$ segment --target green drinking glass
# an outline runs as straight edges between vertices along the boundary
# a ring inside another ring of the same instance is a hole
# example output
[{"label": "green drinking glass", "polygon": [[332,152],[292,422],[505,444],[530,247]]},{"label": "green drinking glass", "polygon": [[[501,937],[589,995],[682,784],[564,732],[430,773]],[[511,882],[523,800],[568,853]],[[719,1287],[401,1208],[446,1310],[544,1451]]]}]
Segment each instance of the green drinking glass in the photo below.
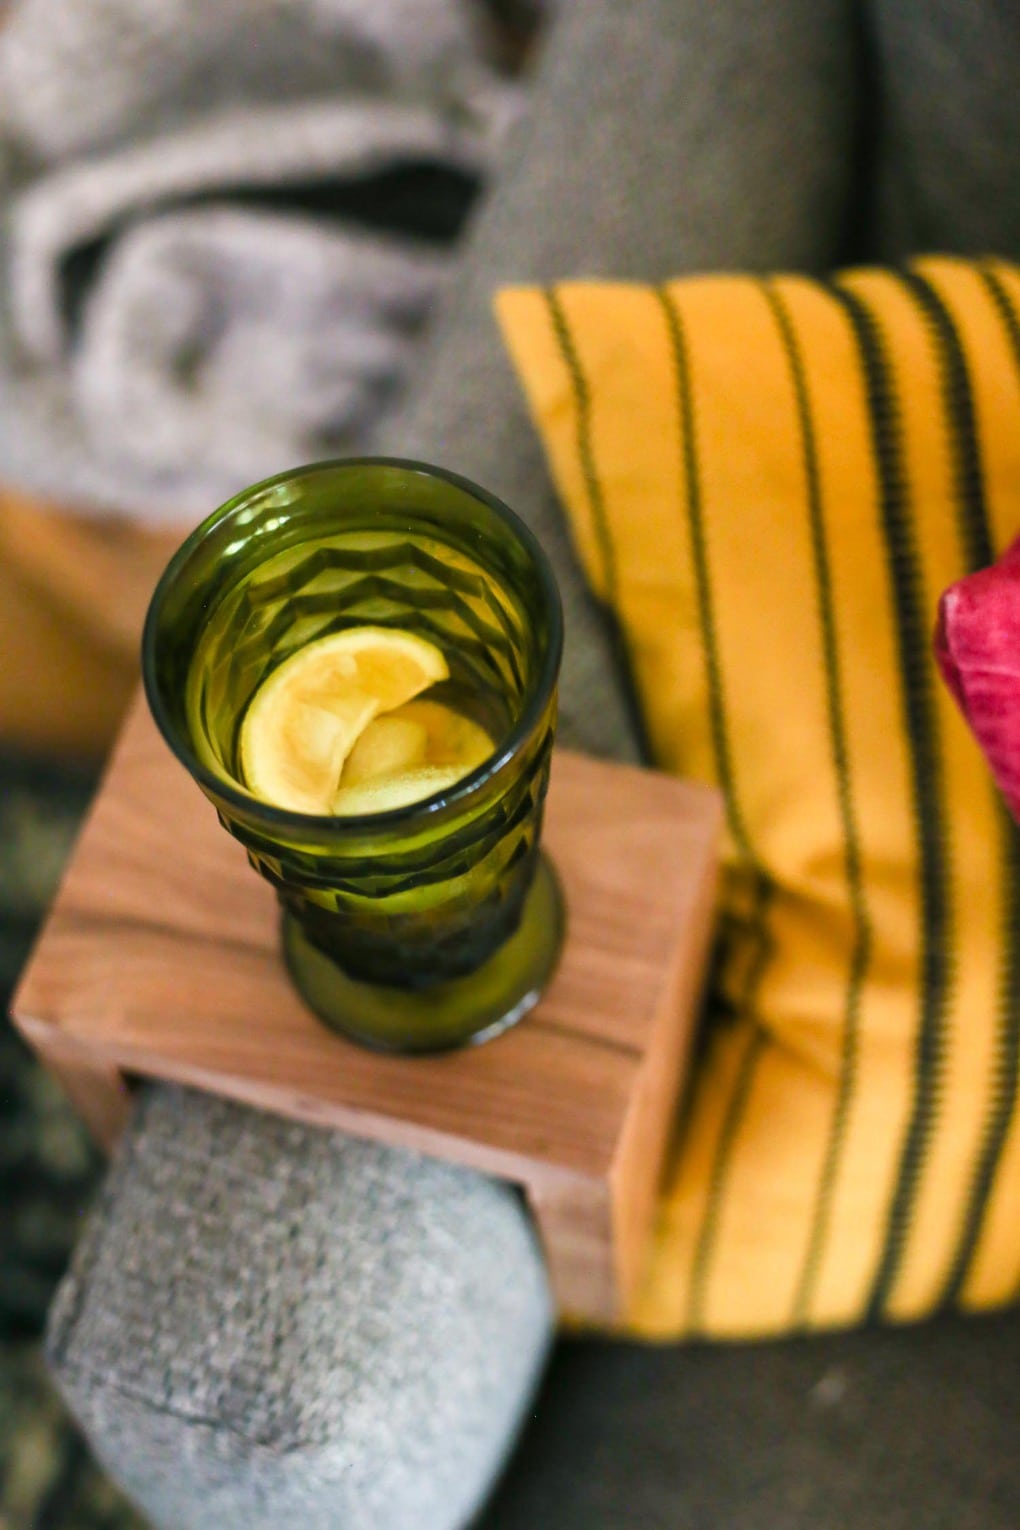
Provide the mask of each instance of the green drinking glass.
[{"label": "green drinking glass", "polygon": [[[562,942],[564,917],[557,880],[538,848],[555,725],[563,619],[555,579],[543,551],[526,526],[496,498],[451,472],[404,460],[367,458],[314,464],[275,477],[238,494],[194,531],[171,560],[152,598],[143,639],[143,675],[151,711],[168,744],[216,807],[223,826],[245,846],[252,865],[275,887],[283,909],[283,951],[294,982],[312,1010],[331,1027],[367,1045],[411,1053],[438,1050],[491,1037],[530,1010],[550,977]],[[494,754],[464,778],[430,797],[387,811],[347,818],[292,812],[258,799],[245,785],[239,762],[239,737],[247,706],[268,675],[302,646],[347,628],[367,625],[411,631],[442,648],[450,678],[427,693],[481,724],[496,743]]]}]

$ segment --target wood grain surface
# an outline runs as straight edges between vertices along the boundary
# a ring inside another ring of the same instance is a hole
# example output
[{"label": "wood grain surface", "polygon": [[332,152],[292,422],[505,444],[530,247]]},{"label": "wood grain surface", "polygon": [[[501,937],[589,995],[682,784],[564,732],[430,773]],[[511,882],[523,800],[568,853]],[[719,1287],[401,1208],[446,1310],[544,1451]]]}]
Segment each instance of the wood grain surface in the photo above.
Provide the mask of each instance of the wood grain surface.
[{"label": "wood grain surface", "polygon": [[13,1006],[16,1024],[56,1072],[100,1141],[112,1142],[127,1116],[126,1074],[174,1080],[291,1116],[464,1163],[523,1185],[538,1221],[560,1307],[577,1320],[619,1320],[637,1280],[697,1010],[709,937],[721,809],[715,792],[667,777],[557,751],[543,840],[564,882],[569,933],[556,975],[537,1008],[516,1029],[483,1046],[430,1058],[385,1058],[337,1038],[307,1011],[280,964],[276,899],[161,740],[141,700],[131,713]]}]

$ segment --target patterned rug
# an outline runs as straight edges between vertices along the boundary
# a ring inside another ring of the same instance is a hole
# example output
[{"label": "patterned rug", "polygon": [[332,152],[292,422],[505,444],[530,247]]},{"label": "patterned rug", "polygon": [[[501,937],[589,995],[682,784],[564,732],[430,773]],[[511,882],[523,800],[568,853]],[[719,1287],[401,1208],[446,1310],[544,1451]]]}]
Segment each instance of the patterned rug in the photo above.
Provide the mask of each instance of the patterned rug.
[{"label": "patterned rug", "polygon": [[98,1157],[58,1087],[41,1071],[6,1019],[8,1003],[40,919],[54,889],[94,782],[89,777],[0,756],[0,1207],[0,1530],[143,1530],[144,1522],[127,1506],[97,1468],[49,1382],[41,1359],[40,1341],[48,1303],[65,1266],[101,1166]]}]

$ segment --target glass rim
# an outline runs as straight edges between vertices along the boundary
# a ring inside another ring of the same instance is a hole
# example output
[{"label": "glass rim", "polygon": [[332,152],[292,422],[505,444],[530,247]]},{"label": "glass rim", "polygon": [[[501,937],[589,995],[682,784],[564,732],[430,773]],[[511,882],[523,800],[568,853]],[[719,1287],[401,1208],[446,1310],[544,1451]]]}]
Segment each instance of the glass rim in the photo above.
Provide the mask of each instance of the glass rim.
[{"label": "glass rim", "polygon": [[[190,532],[168,562],[155,587],[147,609],[141,644],[142,681],[149,709],[166,744],[199,784],[244,813],[254,813],[270,826],[321,833],[328,824],[334,833],[354,838],[376,830],[393,828],[464,801],[506,768],[534,728],[556,682],[562,657],[564,629],[561,594],[547,554],[531,529],[505,502],[464,476],[446,468],[408,458],[368,455],[315,461],[271,476],[248,486],[211,512]],[[248,505],[254,496],[274,487],[331,470],[362,467],[394,468],[445,481],[486,507],[509,528],[526,549],[538,575],[549,620],[549,640],[545,657],[534,684],[526,689],[521,715],[496,753],[447,789],[392,809],[348,817],[300,812],[266,802],[203,764],[186,738],[182,740],[170,717],[158,683],[156,663],[158,621],[166,596],[198,547],[215,527]]]}]

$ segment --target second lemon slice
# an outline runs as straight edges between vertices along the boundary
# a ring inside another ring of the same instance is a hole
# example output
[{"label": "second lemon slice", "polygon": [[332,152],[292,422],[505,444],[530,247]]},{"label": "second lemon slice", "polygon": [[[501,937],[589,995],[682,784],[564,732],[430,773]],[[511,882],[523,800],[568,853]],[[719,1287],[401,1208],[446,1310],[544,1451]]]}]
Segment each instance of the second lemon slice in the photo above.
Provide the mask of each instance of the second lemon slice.
[{"label": "second lemon slice", "polygon": [[459,767],[440,767],[427,765],[366,780],[357,785],[340,789],[334,796],[333,811],[338,817],[345,817],[387,812],[425,799],[449,788],[463,778],[465,772]]},{"label": "second lemon slice", "polygon": [[273,671],[255,694],[243,721],[240,739],[240,766],[247,787],[265,802],[294,811],[329,815],[345,760],[363,731],[376,715],[402,706],[429,686],[448,677],[448,666],[439,647],[411,633],[379,627],[356,627],[319,639],[298,650]]},{"label": "second lemon slice", "polygon": [[493,739],[478,723],[438,701],[424,698],[413,700],[370,722],[351,749],[331,805],[335,815],[343,817],[389,811],[444,791],[475,770],[495,750]]}]

